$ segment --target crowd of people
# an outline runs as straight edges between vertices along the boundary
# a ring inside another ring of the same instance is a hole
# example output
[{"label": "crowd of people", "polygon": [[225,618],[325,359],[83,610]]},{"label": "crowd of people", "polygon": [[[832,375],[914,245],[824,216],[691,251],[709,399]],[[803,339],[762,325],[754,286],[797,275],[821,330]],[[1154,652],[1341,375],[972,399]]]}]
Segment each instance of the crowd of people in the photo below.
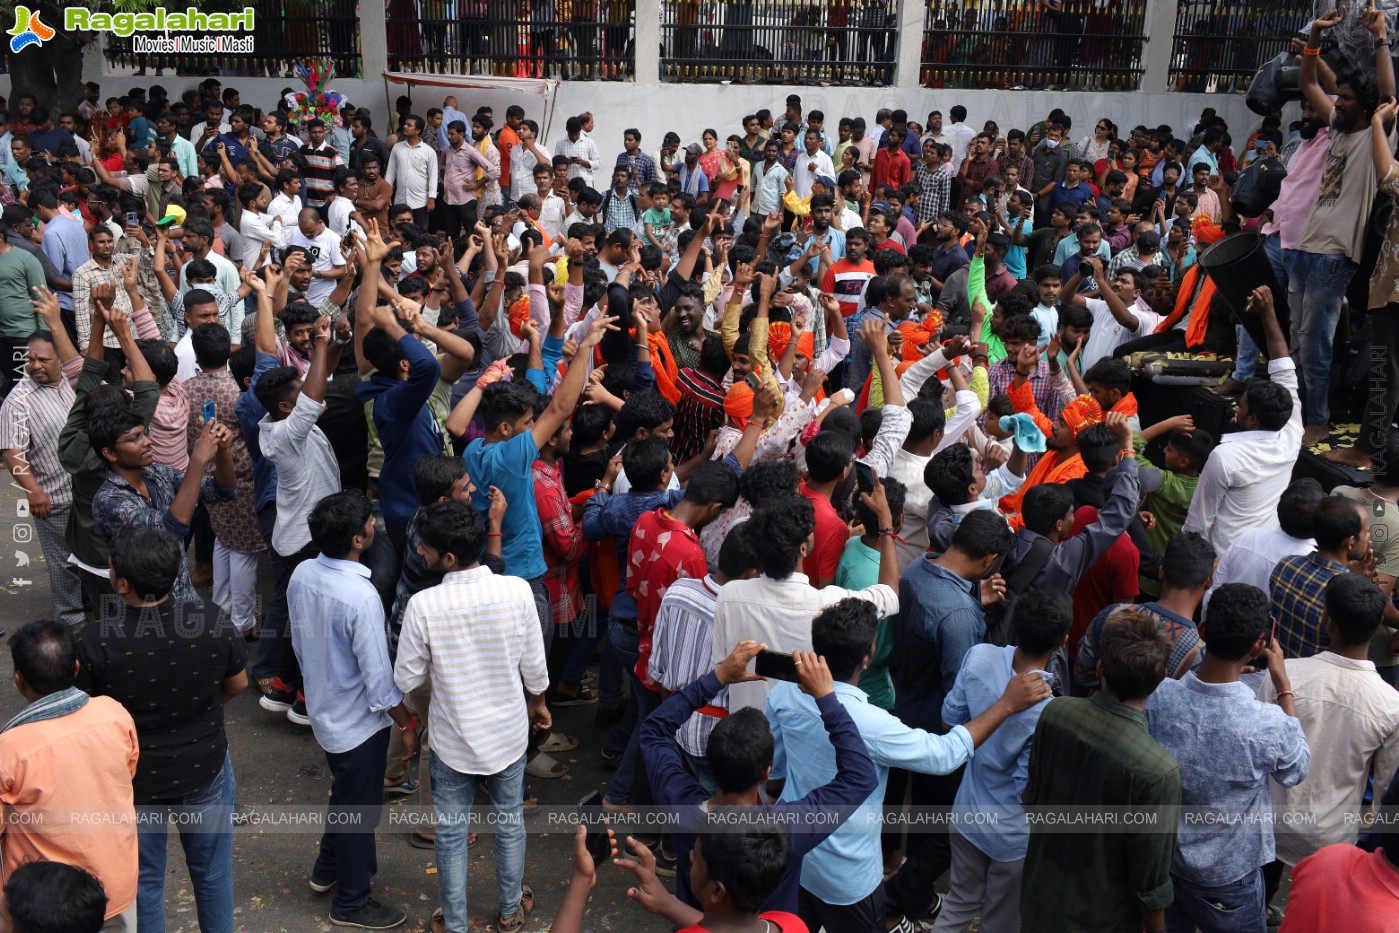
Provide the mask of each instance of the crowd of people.
[{"label": "crowd of people", "polygon": [[[434,852],[439,903],[429,928],[460,933],[486,915],[501,933],[524,929],[537,900],[524,870],[533,787],[567,774],[562,752],[594,755],[614,770],[596,805],[623,832],[578,831],[572,876],[553,929],[580,930],[598,866],[611,860],[636,876],[630,898],[679,930],[963,931],[1232,931],[1391,930],[1399,909],[1399,608],[1399,432],[1390,429],[1399,399],[1399,218],[1377,233],[1370,215],[1399,195],[1393,75],[1383,15],[1372,14],[1373,71],[1327,68],[1316,51],[1338,15],[1324,14],[1300,50],[1301,118],[1233,130],[1211,110],[1193,127],[1080,124],[1060,108],[1028,128],[971,127],[960,103],[915,125],[902,110],[833,118],[788,99],[693,141],[649,128],[597,139],[590,113],[569,117],[548,146],[524,107],[466,112],[451,95],[420,117],[405,97],[391,122],[349,105],[334,126],[253,108],[213,78],[171,100],[163,88],[104,101],[98,85],[58,117],[25,94],[1,115],[0,328],[5,374],[0,449],[35,521],[53,616],[18,628],[9,640],[23,709],[0,730],[5,917],[14,931],[164,931],[168,831],[179,832],[202,931],[232,933],[235,773],[222,706],[253,689],[261,712],[310,729],[331,774],[327,825],[306,877],[335,926],[391,930],[409,915],[375,897],[377,811],[386,796],[412,796],[437,817],[409,840]],[[1347,291],[1352,320],[1367,312],[1380,356],[1359,445],[1328,456],[1369,470],[1369,486],[1293,479],[1300,452],[1329,435],[1333,344]],[[1234,402],[1233,430],[1216,438],[1185,413],[1149,418],[1134,396],[1133,354],[1220,350],[1235,367],[1214,393]],[[1273,272],[1232,313],[1199,257],[1230,234],[1258,236]],[[476,791],[489,798],[498,899],[492,911],[467,905]],[[73,814],[136,809],[140,830],[81,833]],[[593,706],[593,734],[555,732],[552,710]],[[645,822],[652,804],[683,815],[666,831]],[[1286,177],[1259,208],[1257,176]],[[1046,816],[1089,813],[1071,832]]]}]

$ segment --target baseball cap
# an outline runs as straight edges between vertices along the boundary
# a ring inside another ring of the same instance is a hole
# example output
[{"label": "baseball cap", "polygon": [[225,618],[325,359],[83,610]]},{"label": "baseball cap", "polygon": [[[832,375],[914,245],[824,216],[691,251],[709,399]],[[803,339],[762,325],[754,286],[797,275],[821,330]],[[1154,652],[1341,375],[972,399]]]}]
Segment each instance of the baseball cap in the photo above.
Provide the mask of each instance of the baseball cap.
[{"label": "baseball cap", "polygon": [[831,175],[820,175],[815,180],[830,190],[834,191],[836,187],[836,181]]},{"label": "baseball cap", "polygon": [[163,227],[183,224],[187,216],[185,209],[176,205],[171,205],[167,207],[166,214],[156,222],[156,226]]},{"label": "baseball cap", "polygon": [[688,154],[699,155],[703,153],[703,147],[697,143],[692,143],[686,147],[686,151]]}]

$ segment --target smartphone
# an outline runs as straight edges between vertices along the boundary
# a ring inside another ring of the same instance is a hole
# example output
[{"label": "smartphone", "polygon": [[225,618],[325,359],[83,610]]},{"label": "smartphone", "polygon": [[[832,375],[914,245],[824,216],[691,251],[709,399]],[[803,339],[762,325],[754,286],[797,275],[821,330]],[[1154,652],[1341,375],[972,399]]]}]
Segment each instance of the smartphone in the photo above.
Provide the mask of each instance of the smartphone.
[{"label": "smartphone", "polygon": [[747,376],[744,377],[744,382],[752,391],[757,392],[762,383],[762,379],[755,373],[750,372]]},{"label": "smartphone", "polygon": [[128,211],[125,215],[127,228],[138,226],[140,220],[139,212],[133,211]]},{"label": "smartphone", "polygon": [[798,682],[797,667],[794,657],[790,654],[763,649],[755,658],[755,672],[762,677],[796,683]]},{"label": "smartphone", "polygon": [[599,865],[611,859],[611,845],[606,826],[607,819],[602,805],[603,801],[601,790],[594,790],[578,802],[580,816],[588,827],[586,842],[587,851],[592,857],[595,865]]},{"label": "smartphone", "polygon": [[869,464],[857,459],[854,462],[857,484],[859,491],[868,494],[872,494],[874,489],[874,476],[872,468]]},{"label": "smartphone", "polygon": [[216,403],[212,400],[205,402],[202,411],[203,419],[206,424],[216,420]]}]

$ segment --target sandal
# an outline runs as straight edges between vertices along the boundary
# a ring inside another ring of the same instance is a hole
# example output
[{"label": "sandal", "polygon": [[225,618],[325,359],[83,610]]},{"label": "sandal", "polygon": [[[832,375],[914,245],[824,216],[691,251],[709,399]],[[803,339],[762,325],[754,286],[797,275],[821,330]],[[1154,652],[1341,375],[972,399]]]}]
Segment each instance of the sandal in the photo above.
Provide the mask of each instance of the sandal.
[{"label": "sandal", "polygon": [[520,905],[516,912],[510,917],[499,917],[497,929],[500,933],[517,933],[523,926],[525,921],[533,910],[534,902],[534,896],[532,890],[528,885],[524,885],[521,892]]},{"label": "sandal", "polygon": [[548,739],[537,747],[539,752],[548,754],[568,752],[577,748],[580,744],[578,738],[559,733],[550,733]]},{"label": "sandal", "polygon": [[589,683],[583,682],[578,685],[575,693],[569,694],[556,689],[550,689],[547,700],[549,706],[561,708],[582,706],[594,704],[598,701],[598,695]]},{"label": "sandal", "polygon": [[527,763],[525,770],[531,777],[542,779],[559,779],[568,773],[568,766],[559,762],[546,753],[542,752]]}]

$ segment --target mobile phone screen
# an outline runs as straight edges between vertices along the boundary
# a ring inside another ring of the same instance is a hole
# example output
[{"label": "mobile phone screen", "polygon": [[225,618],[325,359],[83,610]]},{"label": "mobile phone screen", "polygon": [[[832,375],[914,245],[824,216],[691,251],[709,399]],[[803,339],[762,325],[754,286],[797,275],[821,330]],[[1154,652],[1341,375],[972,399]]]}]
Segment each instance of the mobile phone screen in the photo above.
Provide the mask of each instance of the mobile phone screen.
[{"label": "mobile phone screen", "polygon": [[874,480],[872,468],[866,463],[855,459],[854,464],[858,487],[861,492],[868,493],[872,493],[874,488]]}]

